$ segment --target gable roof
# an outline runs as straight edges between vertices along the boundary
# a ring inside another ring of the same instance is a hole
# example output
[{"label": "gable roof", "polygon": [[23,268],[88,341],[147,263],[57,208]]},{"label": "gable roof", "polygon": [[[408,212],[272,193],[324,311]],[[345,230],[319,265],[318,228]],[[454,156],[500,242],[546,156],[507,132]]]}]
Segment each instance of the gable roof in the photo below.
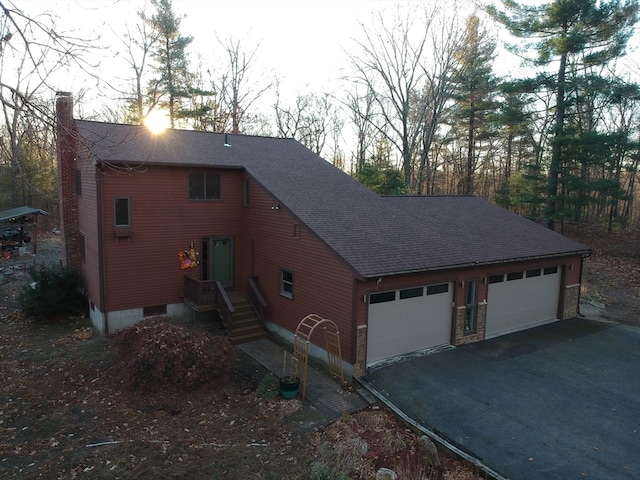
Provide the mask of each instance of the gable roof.
[{"label": "gable roof", "polygon": [[293,139],[288,139],[179,130],[167,130],[156,136],[145,127],[76,120],[80,140],[88,146],[97,162],[134,168],[142,164],[245,169],[253,178],[273,195],[283,209],[287,209],[349,265],[357,276],[364,278],[536,258],[588,253],[587,247],[483,200],[470,196],[446,196],[382,197],[376,194]]}]

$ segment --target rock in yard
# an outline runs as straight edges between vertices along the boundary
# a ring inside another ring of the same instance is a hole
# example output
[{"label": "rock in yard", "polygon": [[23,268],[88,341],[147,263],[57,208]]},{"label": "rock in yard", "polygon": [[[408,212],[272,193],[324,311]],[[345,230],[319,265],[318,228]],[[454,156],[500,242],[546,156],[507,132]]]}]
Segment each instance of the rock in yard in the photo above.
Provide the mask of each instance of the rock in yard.
[{"label": "rock in yard", "polygon": [[436,466],[440,465],[437,448],[431,439],[428,436],[424,435],[419,438],[419,451],[421,455],[431,461],[432,465]]},{"label": "rock in yard", "polygon": [[375,480],[397,480],[397,475],[393,470],[386,468],[380,468],[376,474]]}]

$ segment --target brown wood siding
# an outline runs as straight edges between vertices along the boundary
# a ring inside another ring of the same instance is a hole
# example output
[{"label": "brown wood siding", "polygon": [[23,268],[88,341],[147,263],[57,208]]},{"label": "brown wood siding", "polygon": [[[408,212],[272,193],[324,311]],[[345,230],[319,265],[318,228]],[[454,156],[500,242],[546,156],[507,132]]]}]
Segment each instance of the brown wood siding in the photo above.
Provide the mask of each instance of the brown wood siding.
[{"label": "brown wood siding", "polygon": [[[222,199],[218,201],[196,201],[188,199],[188,173],[199,171],[179,168],[149,166],[143,171],[118,174],[108,171],[105,181],[104,200],[105,254],[107,269],[108,297],[108,311],[182,302],[183,274],[188,273],[200,277],[200,268],[181,271],[178,258],[179,251],[188,249],[192,241],[196,250],[200,250],[201,239],[206,237],[225,236],[236,238],[240,232],[242,212],[242,172],[232,170],[221,170]],[[113,202],[116,197],[128,197],[130,202],[131,237],[115,237]],[[236,273],[235,284],[240,283]]]},{"label": "brown wood siding", "polygon": [[[259,285],[269,305],[268,320],[294,333],[301,319],[312,313],[335,322],[340,332],[342,356],[346,361],[354,362],[353,338],[355,334],[355,323],[353,319],[353,274],[335,254],[303,225],[299,226],[299,239],[295,238],[295,225],[299,223],[287,210],[284,204],[278,210],[271,209],[280,203],[254,182],[250,182],[251,195],[250,206],[246,208],[246,241],[254,243],[253,269],[258,278]],[[280,272],[283,268],[294,273],[293,299],[280,295]],[[324,348],[324,333],[317,331],[311,341]],[[250,270],[251,255],[247,255],[246,260]]]}]

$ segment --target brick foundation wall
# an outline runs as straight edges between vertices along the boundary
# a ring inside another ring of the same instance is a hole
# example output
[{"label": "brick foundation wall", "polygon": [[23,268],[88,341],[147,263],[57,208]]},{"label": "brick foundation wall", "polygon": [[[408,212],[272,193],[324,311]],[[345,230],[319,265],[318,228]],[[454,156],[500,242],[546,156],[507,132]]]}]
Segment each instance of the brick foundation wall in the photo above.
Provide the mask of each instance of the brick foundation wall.
[{"label": "brick foundation wall", "polygon": [[464,328],[466,307],[460,307],[456,309],[455,330],[454,345],[461,345],[476,342],[484,339],[486,324],[487,303],[482,303],[477,306],[476,333],[465,334]]},{"label": "brick foundation wall", "polygon": [[357,327],[356,338],[356,362],[353,366],[353,376],[362,376],[366,374],[366,363],[367,337],[368,329],[366,325],[360,325]]}]

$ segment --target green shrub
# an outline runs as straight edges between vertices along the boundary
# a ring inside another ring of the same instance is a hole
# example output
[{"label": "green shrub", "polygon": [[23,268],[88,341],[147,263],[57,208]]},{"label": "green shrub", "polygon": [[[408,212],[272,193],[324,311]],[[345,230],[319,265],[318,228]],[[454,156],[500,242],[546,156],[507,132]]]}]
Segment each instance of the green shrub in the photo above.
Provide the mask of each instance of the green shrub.
[{"label": "green shrub", "polygon": [[277,398],[279,393],[279,379],[271,374],[266,374],[261,380],[256,392],[257,398],[263,398],[269,400],[273,400]]},{"label": "green shrub", "polygon": [[58,264],[47,265],[43,264],[30,266],[28,271],[34,282],[23,290],[19,295],[18,300],[21,308],[27,315],[41,317],[52,317],[69,314],[75,314],[81,312],[84,307],[84,298],[80,291],[81,281],[77,270],[66,268]]}]

